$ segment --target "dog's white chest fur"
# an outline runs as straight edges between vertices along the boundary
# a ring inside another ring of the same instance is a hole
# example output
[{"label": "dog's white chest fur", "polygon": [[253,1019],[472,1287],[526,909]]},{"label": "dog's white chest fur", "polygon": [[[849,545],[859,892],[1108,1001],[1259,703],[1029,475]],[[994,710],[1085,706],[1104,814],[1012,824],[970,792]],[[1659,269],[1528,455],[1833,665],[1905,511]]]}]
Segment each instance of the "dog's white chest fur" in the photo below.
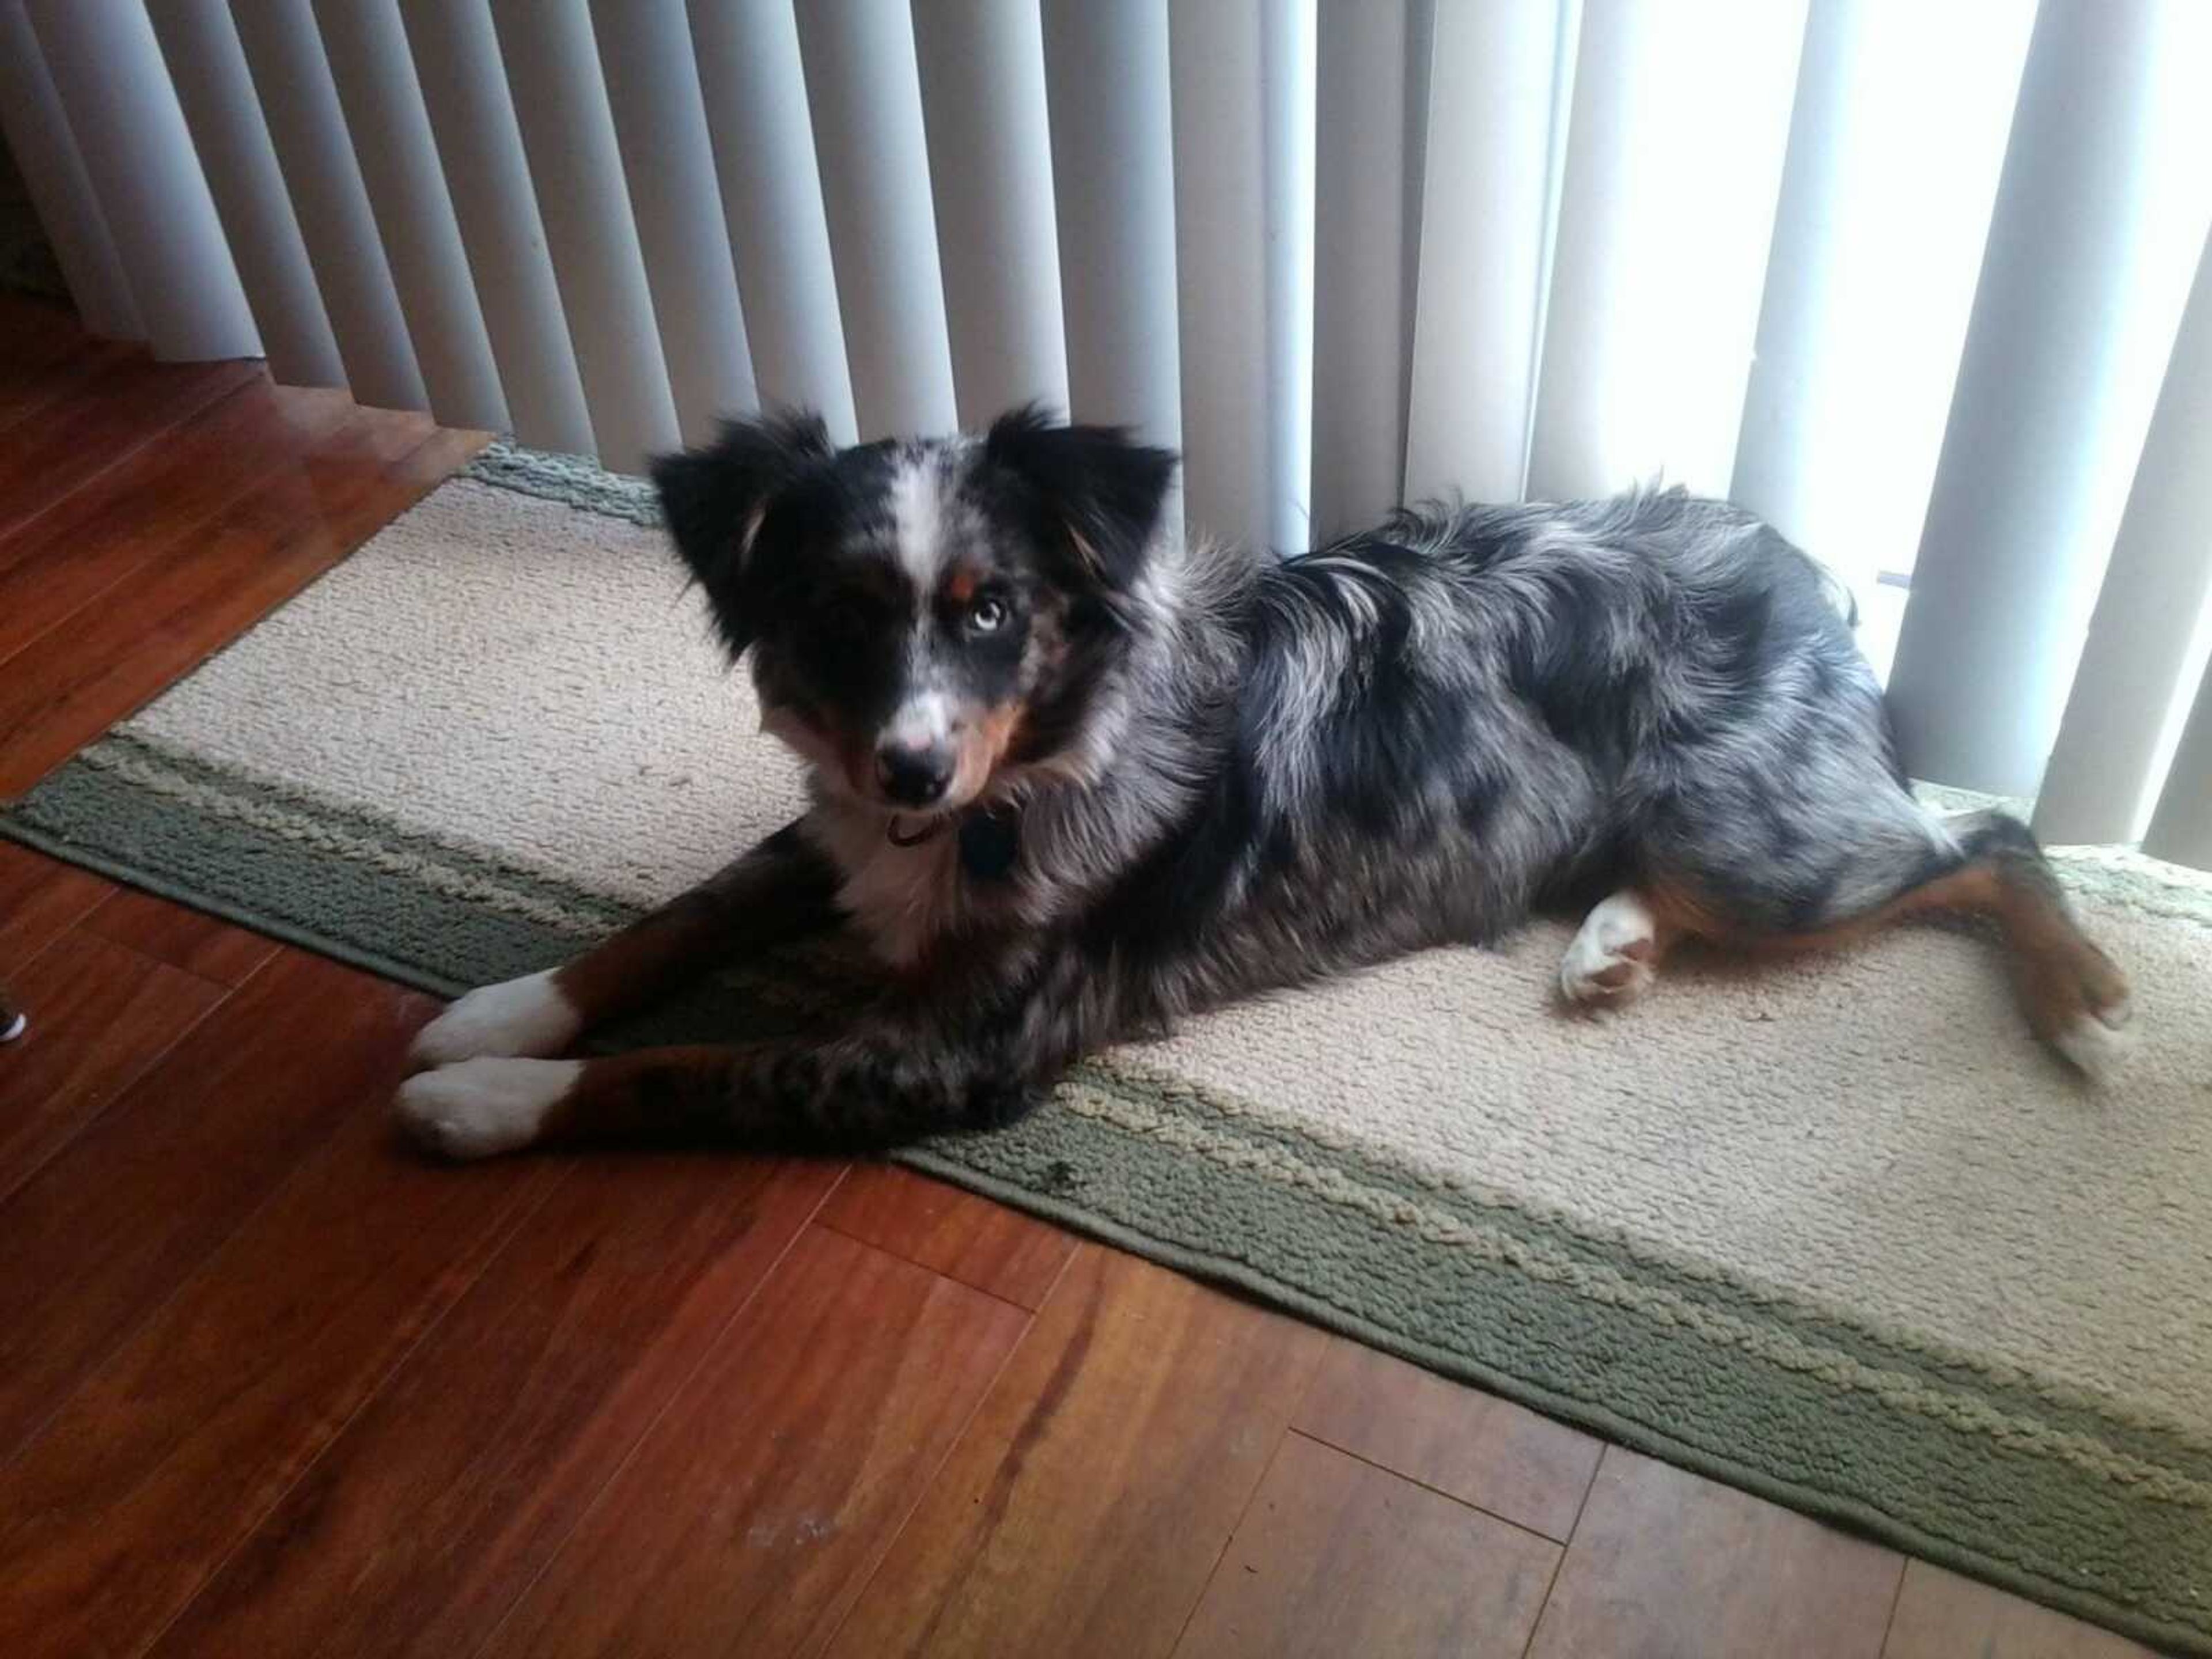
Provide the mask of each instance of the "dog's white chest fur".
[{"label": "dog's white chest fur", "polygon": [[917,845],[902,847],[889,840],[882,815],[824,808],[815,812],[809,826],[843,875],[838,900],[875,954],[892,967],[907,968],[921,959],[930,943],[961,920],[966,902],[957,835],[949,824]]}]

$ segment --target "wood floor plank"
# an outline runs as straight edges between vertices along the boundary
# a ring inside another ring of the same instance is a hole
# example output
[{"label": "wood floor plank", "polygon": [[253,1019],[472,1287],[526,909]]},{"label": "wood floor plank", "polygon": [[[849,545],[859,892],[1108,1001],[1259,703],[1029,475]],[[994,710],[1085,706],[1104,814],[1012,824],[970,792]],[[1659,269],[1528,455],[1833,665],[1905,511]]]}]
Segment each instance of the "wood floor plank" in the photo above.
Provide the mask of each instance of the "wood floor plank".
[{"label": "wood floor plank", "polygon": [[17,1002],[35,1021],[21,1038],[0,1049],[0,1198],[15,1190],[205,1016],[224,995],[224,988],[120,945],[77,932],[62,939],[8,977]]},{"label": "wood floor plank", "polygon": [[322,1658],[474,1654],[812,1215],[839,1172],[827,1163],[596,1156],[577,1164],[525,1221],[466,1297],[203,1591],[155,1650],[159,1656],[316,1653]]},{"label": "wood floor plank", "polygon": [[288,391],[257,379],[226,398],[188,426],[118,462],[92,487],[77,489],[0,543],[0,662],[104,596],[127,605],[134,597],[127,585],[135,573],[192,538],[220,510],[263,484],[299,453],[357,418],[353,405],[340,392]]},{"label": "wood floor plank", "polygon": [[137,889],[121,888],[82,921],[81,930],[127,947],[204,980],[234,988],[275,956],[278,943],[249,930]]},{"label": "wood floor plank", "polygon": [[814,1652],[841,1617],[1029,1321],[1014,1307],[822,1227],[809,1228],[484,1651],[547,1659],[578,1655],[745,1656],[751,1659]]},{"label": "wood floor plank", "polygon": [[1455,1382],[1346,1339],[1334,1339],[1310,1393],[1294,1419],[1294,1427],[1316,1438],[1561,1542],[1568,1540],[1604,1449],[1603,1442],[1510,1402]]},{"label": "wood floor plank", "polygon": [[2127,1638],[1917,1559],[1908,1564],[1881,1659],[1954,1659],[1954,1656],[1974,1656],[1976,1659],[2157,1659],[2153,1650]]},{"label": "wood floor plank", "polygon": [[1697,1654],[1702,1659],[1876,1659],[1905,1565],[1899,1555],[1763,1500],[1616,1447],[1608,1447],[1529,1650],[1531,1659],[1599,1659],[1660,1653]]},{"label": "wood floor plank", "polygon": [[[0,1273],[0,1460],[21,1443],[104,1357],[126,1338],[343,1119],[363,1115],[380,1124],[386,1099],[403,1073],[404,1045],[438,1003],[301,951],[289,950],[228,1000],[0,1206],[0,1237],[6,1240],[7,1271]],[[58,1018],[57,1010],[37,1009],[33,1018]]]},{"label": "wood floor plank", "polygon": [[1562,1552],[1558,1545],[1295,1432],[1286,1436],[1176,1650],[1184,1659],[1337,1659],[1346,1655],[1453,1655],[1466,1659],[1520,1659]]},{"label": "wood floor plank", "polygon": [[1073,1254],[1079,1241],[1070,1233],[1000,1204],[892,1164],[872,1162],[856,1165],[832,1197],[821,1218],[827,1226],[1032,1310],[1038,1306]]},{"label": "wood floor plank", "polygon": [[[111,362],[131,357],[148,362],[145,353],[83,336],[68,313],[41,307],[36,313],[13,302],[0,316],[0,338],[7,343],[0,356],[0,432],[49,410],[70,395],[73,389]],[[15,302],[18,296],[0,296]]]},{"label": "wood floor plank", "polygon": [[12,735],[0,762],[0,796],[20,792],[321,574],[458,465],[483,441],[482,434],[432,430],[422,417],[361,410],[342,436],[305,454],[276,481],[226,508],[195,538],[136,577],[128,605],[99,606],[67,629],[51,630],[0,666],[0,727]]},{"label": "wood floor plank", "polygon": [[915,1654],[1138,1659],[1170,1652],[1279,1443],[1325,1345],[1321,1333],[1133,1258],[1085,1244],[1045,1302],[1030,1332],[837,1636],[830,1651],[854,1659]]},{"label": "wood floor plank", "polygon": [[7,1471],[0,1547],[9,1585],[0,1598],[0,1651],[23,1659],[138,1653],[162,1631],[478,1273],[521,1211],[545,1193],[559,1166],[521,1159],[463,1171],[428,1163],[394,1145],[377,1098],[359,1100],[350,1120],[75,1392]]},{"label": "wood floor plank", "polygon": [[239,361],[190,364],[158,364],[132,357],[108,358],[40,411],[15,423],[0,453],[0,538],[13,533],[73,490],[84,487],[120,460],[264,373],[258,362]]},{"label": "wood floor plank", "polygon": [[0,841],[0,979],[20,970],[32,957],[80,921],[113,893],[115,885],[100,877],[15,843]]}]

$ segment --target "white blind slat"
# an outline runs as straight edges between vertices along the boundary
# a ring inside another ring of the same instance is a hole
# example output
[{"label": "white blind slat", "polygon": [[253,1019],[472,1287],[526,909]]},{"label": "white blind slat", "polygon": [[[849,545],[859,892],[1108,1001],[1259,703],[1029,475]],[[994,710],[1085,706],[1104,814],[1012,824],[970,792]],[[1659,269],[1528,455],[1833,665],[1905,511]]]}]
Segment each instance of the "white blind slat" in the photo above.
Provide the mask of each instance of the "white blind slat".
[{"label": "white blind slat", "polygon": [[957,422],[911,13],[907,0],[812,0],[796,13],[858,429],[862,439],[951,431]]},{"label": "white blind slat", "polygon": [[1041,19],[1035,0],[935,0],[913,11],[957,413],[963,426],[979,429],[1002,411],[1031,399],[1065,410],[1068,392]]},{"label": "white blind slat", "polygon": [[2201,66],[2212,59],[2212,8],[2136,0],[2045,0],[2038,14],[1888,691],[1905,762],[1917,777],[2014,796],[2036,793],[2080,653],[2096,584],[2108,556],[2212,210],[2212,102],[2203,94]]},{"label": "white blind slat", "polygon": [[1879,573],[1910,570],[1932,483],[2034,11],[2033,0],[1988,0],[1973,7],[1905,8],[1880,0],[1814,0],[1731,493],[1867,596]]},{"label": "white blind slat", "polygon": [[316,0],[316,15],[361,173],[382,238],[434,416],[447,426],[504,431],[510,423],[507,406],[395,0]]},{"label": "white blind slat", "polygon": [[684,0],[593,0],[592,16],[681,430],[686,443],[701,443],[711,437],[717,418],[755,410],[758,398]]},{"label": "white blind slat", "polygon": [[1241,543],[1295,551],[1307,544],[1310,420],[1312,7],[1297,0],[1222,0],[1218,4],[1174,6],[1170,11],[1179,352],[1186,512],[1195,526]]},{"label": "white blind slat", "polygon": [[1805,0],[1586,0],[1579,37],[1528,480],[1531,497],[1561,498],[1606,494],[1656,476],[1716,495],[1728,489],[1743,406],[1806,20]]},{"label": "white blind slat", "polygon": [[591,454],[597,449],[583,391],[487,0],[402,0],[403,21],[516,438],[525,444],[560,453]]},{"label": "white blind slat", "polygon": [[50,74],[153,351],[158,358],[190,361],[258,356],[259,337],[160,48],[143,7],[86,6],[71,0],[35,0],[30,19]]},{"label": "white blind slat", "polygon": [[1165,0],[1100,5],[1087,0],[1044,0],[1042,17],[1071,409],[1077,420],[1132,426],[1146,441],[1179,448],[1182,433],[1170,27]]},{"label": "white blind slat", "polygon": [[1240,543],[1264,544],[1269,538],[1273,518],[1268,375],[1270,255],[1267,229],[1266,97],[1261,0],[1213,0],[1170,8],[1177,315],[1185,512],[1194,527]]},{"label": "white blind slat", "polygon": [[2206,675],[2201,684],[2173,757],[2172,771],[2144,836],[2143,850],[2154,856],[2203,869],[2212,869],[2212,674]]},{"label": "white blind slat", "polygon": [[1267,542],[1286,555],[1312,545],[1311,480],[1316,143],[1316,0],[1261,0],[1266,173],[1266,232],[1268,240],[1268,394],[1264,413],[1270,426],[1270,505],[1273,514]]},{"label": "white blind slat", "polygon": [[263,3],[233,7],[234,22],[354,398],[363,404],[424,410],[428,402],[382,241],[355,155],[328,64],[307,0],[264,0]]},{"label": "white blind slat", "polygon": [[1399,501],[1407,471],[1407,413],[1410,395],[1432,8],[1430,0],[1377,0],[1368,5],[1322,4],[1317,17],[1311,491],[1316,535],[1323,539],[1371,523]]},{"label": "white blind slat", "polygon": [[22,0],[0,0],[0,123],[85,326],[93,334],[128,340],[143,339],[145,330],[126,276]]},{"label": "white blind slat", "polygon": [[284,385],[335,387],[345,385],[343,368],[231,17],[223,0],[155,0],[149,9],[253,313],[273,379]]},{"label": "white blind slat", "polygon": [[733,3],[693,6],[690,15],[695,50],[761,402],[770,408],[811,409],[821,415],[836,442],[850,443],[857,432],[854,401],[795,18],[791,6],[768,0],[735,0]]},{"label": "white blind slat", "polygon": [[494,0],[493,16],[602,464],[617,471],[640,473],[652,454],[680,446],[679,426],[585,0]]},{"label": "white blind slat", "polygon": [[2176,738],[2177,690],[2195,686],[2204,674],[2208,595],[2212,597],[2212,238],[2207,239],[2166,373],[2035,809],[2033,828],[2050,842],[2124,842],[2136,838]]},{"label": "white blind slat", "polygon": [[1541,303],[1556,83],[1565,10],[1558,0],[1506,5],[1444,3],[1437,9],[1425,115],[1427,131],[1404,489],[1412,499],[1462,492],[1474,499],[1512,501],[1522,495]]}]

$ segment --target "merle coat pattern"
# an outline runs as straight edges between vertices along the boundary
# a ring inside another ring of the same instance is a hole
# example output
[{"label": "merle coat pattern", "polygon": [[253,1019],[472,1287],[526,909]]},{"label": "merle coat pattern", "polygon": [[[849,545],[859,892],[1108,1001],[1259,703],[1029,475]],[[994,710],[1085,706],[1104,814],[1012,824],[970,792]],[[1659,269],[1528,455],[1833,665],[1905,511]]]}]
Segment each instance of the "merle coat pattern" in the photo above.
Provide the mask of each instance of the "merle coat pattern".
[{"label": "merle coat pattern", "polygon": [[[1109,429],[1060,425],[1024,409],[974,437],[834,448],[811,416],[732,424],[714,447],[664,459],[654,470],[671,533],[735,657],[748,657],[769,726],[808,763],[812,810],[700,888],[562,969],[471,994],[421,1034],[400,1114],[432,1146],[470,1156],[548,1139],[673,1132],[772,1146],[866,1146],[1009,1121],[1083,1053],[1210,1006],[1443,943],[1492,941],[1546,903],[1594,904],[1560,970],[1570,1003],[1619,1004],[1646,988],[1666,948],[1687,936],[1753,950],[1820,945],[1913,910],[1978,911],[2000,924],[2032,1028],[2084,1072],[2103,1071],[2126,1033],[2125,981],[2076,928],[2028,832],[1996,814],[1945,823],[1917,805],[1899,768],[1881,695],[1832,586],[1814,563],[1743,508],[1673,490],[1584,503],[1420,508],[1290,561],[1161,532],[1175,459]],[[887,991],[866,1018],[815,1039],[556,1060],[582,1030],[708,969],[836,930],[865,945]]]}]

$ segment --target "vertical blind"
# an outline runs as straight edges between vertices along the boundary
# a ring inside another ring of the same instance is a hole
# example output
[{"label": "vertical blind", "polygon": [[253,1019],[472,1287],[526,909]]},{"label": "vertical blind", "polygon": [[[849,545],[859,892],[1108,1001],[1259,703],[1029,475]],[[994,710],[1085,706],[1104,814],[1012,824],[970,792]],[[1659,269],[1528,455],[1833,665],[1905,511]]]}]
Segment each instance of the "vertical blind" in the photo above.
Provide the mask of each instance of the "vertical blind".
[{"label": "vertical blind", "polygon": [[0,0],[0,115],[88,326],[173,360],[265,355],[272,374],[636,470],[647,456],[763,405],[817,407],[841,440],[972,426],[1028,398],[1134,428],[1185,453],[1182,509],[1193,529],[1293,550],[1419,496],[1567,497],[1665,479],[1744,501],[1838,571],[1861,597],[1911,767],[1923,777],[2035,799],[2038,828],[2057,841],[2125,841],[2212,866],[2212,273],[2211,6],[2197,0]]}]

